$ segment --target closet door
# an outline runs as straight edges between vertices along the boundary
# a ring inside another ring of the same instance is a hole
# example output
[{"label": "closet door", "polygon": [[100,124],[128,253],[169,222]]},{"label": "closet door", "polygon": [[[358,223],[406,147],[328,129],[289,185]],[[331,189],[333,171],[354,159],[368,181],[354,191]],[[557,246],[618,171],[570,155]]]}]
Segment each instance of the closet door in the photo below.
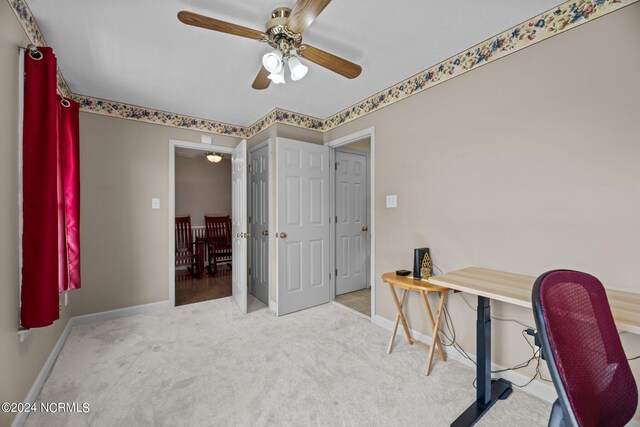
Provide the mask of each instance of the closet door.
[{"label": "closet door", "polygon": [[265,304],[269,306],[269,236],[269,198],[269,146],[268,144],[250,153],[250,212],[249,216],[250,230],[250,273],[251,293]]},{"label": "closet door", "polygon": [[243,313],[247,313],[247,201],[247,155],[246,140],[244,140],[232,151],[232,297]]},{"label": "closet door", "polygon": [[282,315],[328,302],[330,298],[329,273],[330,268],[329,259],[330,254],[329,237],[329,148],[325,146],[286,139],[277,138],[276,184],[277,194],[277,216],[278,302],[278,314]]}]

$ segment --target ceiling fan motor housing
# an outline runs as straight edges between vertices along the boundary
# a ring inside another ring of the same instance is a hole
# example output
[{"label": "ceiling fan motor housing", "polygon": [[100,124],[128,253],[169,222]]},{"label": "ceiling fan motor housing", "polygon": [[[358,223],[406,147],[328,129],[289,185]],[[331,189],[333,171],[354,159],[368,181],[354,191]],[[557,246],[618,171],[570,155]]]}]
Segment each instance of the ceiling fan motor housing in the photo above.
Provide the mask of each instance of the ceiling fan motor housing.
[{"label": "ceiling fan motor housing", "polygon": [[288,54],[290,49],[296,49],[302,44],[302,34],[293,32],[286,26],[291,12],[291,9],[284,7],[275,9],[272,13],[271,18],[266,24],[265,31],[268,36],[267,43],[273,47],[283,50],[283,53]]}]

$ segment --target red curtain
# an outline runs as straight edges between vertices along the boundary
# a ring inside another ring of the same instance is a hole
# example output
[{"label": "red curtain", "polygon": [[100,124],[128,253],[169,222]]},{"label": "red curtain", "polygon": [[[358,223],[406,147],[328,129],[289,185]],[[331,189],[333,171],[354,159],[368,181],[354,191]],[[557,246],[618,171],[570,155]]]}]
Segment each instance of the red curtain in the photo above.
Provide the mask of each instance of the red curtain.
[{"label": "red curtain", "polygon": [[78,167],[78,105],[70,102],[68,107],[62,107],[56,93],[57,86],[56,59],[51,48],[41,46],[35,54],[29,52],[25,53],[24,70],[23,166],[23,183],[22,187],[23,207],[21,314],[21,325],[26,328],[49,326],[59,317],[59,291],[79,288],[79,200]]},{"label": "red curtain", "polygon": [[80,202],[79,147],[79,104],[74,101],[58,97],[58,146],[59,160],[58,164],[59,180],[59,208],[58,212],[59,228],[62,233],[59,238],[59,256],[63,270],[59,282],[59,292],[80,288]]}]

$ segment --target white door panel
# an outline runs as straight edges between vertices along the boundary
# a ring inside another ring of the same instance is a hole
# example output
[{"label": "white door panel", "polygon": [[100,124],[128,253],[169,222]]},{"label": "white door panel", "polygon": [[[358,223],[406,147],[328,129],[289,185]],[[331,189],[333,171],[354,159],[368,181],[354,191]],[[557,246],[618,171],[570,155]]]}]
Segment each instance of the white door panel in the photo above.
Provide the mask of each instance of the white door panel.
[{"label": "white door panel", "polygon": [[244,140],[232,151],[232,297],[243,313],[247,313],[247,237],[247,157],[246,140]]},{"label": "white door panel", "polygon": [[285,314],[329,302],[329,156],[328,147],[320,145],[278,138],[277,157],[277,220],[279,236],[277,240],[278,256],[278,314]]},{"label": "white door panel", "polygon": [[268,227],[269,223],[268,210],[268,182],[269,172],[268,168],[269,146],[265,146],[251,153],[250,158],[251,169],[250,174],[250,192],[250,214],[251,270],[250,278],[251,288],[251,293],[264,303],[269,305],[268,256]]},{"label": "white door panel", "polygon": [[336,295],[355,291],[367,287],[368,264],[369,260],[368,251],[369,244],[368,240],[367,207],[368,203],[367,176],[367,156],[348,152],[336,151],[336,161],[337,165],[335,178],[336,190],[336,271]]}]

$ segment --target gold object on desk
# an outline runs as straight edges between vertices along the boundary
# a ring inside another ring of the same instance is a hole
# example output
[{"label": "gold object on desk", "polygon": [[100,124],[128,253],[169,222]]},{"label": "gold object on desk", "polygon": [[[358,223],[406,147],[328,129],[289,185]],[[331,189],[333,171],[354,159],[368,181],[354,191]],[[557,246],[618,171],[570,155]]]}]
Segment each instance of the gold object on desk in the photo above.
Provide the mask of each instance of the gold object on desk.
[{"label": "gold object on desk", "polygon": [[[441,342],[438,333],[444,305],[448,291],[447,288],[435,285],[425,280],[416,280],[409,276],[400,276],[395,273],[384,273],[382,279],[389,287],[397,312],[394,329],[390,341],[388,349],[389,355],[392,351],[399,324],[402,324],[408,343],[412,345],[417,344],[429,350],[425,372],[426,376],[431,373],[434,352],[437,348],[437,355],[444,361],[446,361],[446,357],[443,351]],[[413,291],[417,292],[421,295],[427,316],[430,321],[432,329],[432,345],[430,346],[413,338],[403,311],[405,304],[407,295],[409,291]],[[435,319],[427,297],[428,293],[440,293],[440,299]],[[399,299],[394,288],[402,289],[402,294],[401,299]]]},{"label": "gold object on desk", "polygon": [[428,279],[431,275],[432,268],[431,261],[429,253],[426,253],[422,260],[421,267],[421,275],[422,279]]}]

